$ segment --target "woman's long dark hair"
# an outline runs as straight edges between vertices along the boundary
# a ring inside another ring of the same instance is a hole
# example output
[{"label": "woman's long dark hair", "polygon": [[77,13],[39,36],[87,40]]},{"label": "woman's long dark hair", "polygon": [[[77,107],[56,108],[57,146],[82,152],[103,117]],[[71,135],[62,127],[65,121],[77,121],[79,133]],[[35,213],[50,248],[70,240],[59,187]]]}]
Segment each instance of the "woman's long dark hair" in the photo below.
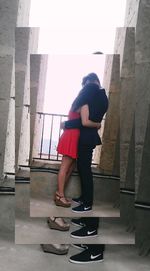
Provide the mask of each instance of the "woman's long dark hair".
[{"label": "woman's long dark hair", "polygon": [[73,112],[77,110],[78,108],[77,103],[78,105],[78,99],[80,95],[81,95],[84,90],[84,88],[82,88],[79,92],[77,96],[74,100],[71,106],[71,111],[73,111]]},{"label": "woman's long dark hair", "polygon": [[91,73],[87,75],[88,76],[83,77],[82,82],[82,88],[79,92],[77,96],[73,102],[71,106],[71,111],[76,111],[79,107],[79,102],[80,94],[81,96],[83,92],[84,92],[86,84],[87,81],[90,81],[91,85],[95,79],[98,83],[100,88],[101,87],[100,85],[100,81],[98,77],[95,73]]}]

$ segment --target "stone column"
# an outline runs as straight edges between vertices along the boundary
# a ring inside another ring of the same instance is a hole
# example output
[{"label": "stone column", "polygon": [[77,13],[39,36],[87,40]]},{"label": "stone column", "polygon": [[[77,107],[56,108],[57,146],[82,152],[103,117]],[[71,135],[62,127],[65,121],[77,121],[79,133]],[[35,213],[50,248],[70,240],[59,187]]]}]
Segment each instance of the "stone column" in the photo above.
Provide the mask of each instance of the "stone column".
[{"label": "stone column", "polygon": [[135,98],[135,41],[135,29],[130,27],[131,28],[119,28],[117,29],[115,53],[120,53],[121,64],[120,75],[121,84],[120,107],[120,167],[121,187],[132,188],[134,191],[134,179],[131,179],[132,184],[128,183],[127,185],[126,174],[127,170],[128,160],[132,130],[134,123]]},{"label": "stone column", "polygon": [[134,27],[128,28],[125,27],[117,29],[116,37],[115,46],[114,52],[120,54],[120,89],[121,87],[120,95],[120,143],[119,141],[120,149],[120,186],[121,190],[120,201],[120,210],[121,218],[127,226],[127,229],[133,230],[135,225],[134,198],[134,189],[135,185],[134,170],[134,134],[134,122],[135,100],[135,31]]},{"label": "stone column", "polygon": [[4,172],[14,173],[15,169],[15,157],[14,152],[15,154],[14,133],[14,111],[15,103],[14,99],[15,95],[14,90],[14,61],[15,41],[15,37],[14,32],[17,20],[18,8],[19,0],[4,0],[6,1],[1,1],[0,6],[0,66],[0,83],[1,87],[0,96],[0,179],[4,177]]},{"label": "stone column", "polygon": [[136,28],[136,37],[135,58],[136,64],[135,68],[136,80],[136,99],[135,122],[135,126],[136,132],[135,136],[136,148],[136,165],[135,169],[136,191],[138,191],[138,187],[140,182],[140,174],[142,162],[143,149],[146,132],[148,117],[149,108],[150,100],[150,38],[149,34],[150,28],[150,2],[145,0],[140,2]]},{"label": "stone column", "polygon": [[32,0],[19,0],[18,12],[17,25],[19,27],[26,27],[28,26],[29,16],[31,1]]},{"label": "stone column", "polygon": [[38,157],[40,146],[41,131],[42,125],[42,117],[36,112],[43,112],[44,100],[45,91],[46,75],[47,69],[48,55],[31,55],[30,58],[30,85],[31,105],[31,113],[30,117],[31,121],[30,130],[30,142],[31,146],[30,151],[30,160],[31,162],[33,157]]},{"label": "stone column", "polygon": [[[15,136],[16,134],[15,140],[16,160],[16,169],[18,165],[18,156],[20,140],[20,136],[22,136],[21,126],[23,110],[26,112],[27,118],[28,118],[29,111],[28,113],[29,103],[29,93],[27,93],[28,89],[25,85],[29,79],[27,79],[27,58],[29,47],[29,42],[30,28],[25,28],[17,27],[15,33],[15,39],[16,43],[15,50],[16,48],[15,55],[15,72],[16,92],[16,105],[15,120],[16,118],[15,125]],[[26,122],[24,118],[24,123]]]},{"label": "stone column", "polygon": [[[139,180],[138,191],[136,198],[136,242],[138,245],[140,249],[140,254],[148,255],[150,250],[150,214],[149,216],[150,208],[150,183],[149,179],[150,175],[150,127],[150,104],[149,106],[149,111],[148,115],[147,124],[145,135],[143,148],[142,155],[142,159],[141,163]],[[143,208],[140,207],[143,206]]]},{"label": "stone column", "polygon": [[29,165],[30,140],[30,53],[37,52],[38,40],[38,36],[39,28],[17,27],[16,30],[16,59],[15,63],[16,95],[16,151],[16,171],[19,165]]},{"label": "stone column", "polygon": [[[136,242],[141,254],[148,254],[150,247],[150,237],[149,233],[150,223],[149,215],[150,193],[149,177],[150,175],[149,167],[150,159],[150,150],[149,146],[150,130],[149,128],[150,118],[149,108],[150,104],[150,38],[149,34],[150,32],[150,4],[149,0],[128,0],[127,5],[125,23],[125,27],[135,27],[135,98],[135,117],[133,121],[132,132],[128,155],[127,166],[125,170],[126,174],[123,174],[125,182],[123,187],[128,187],[129,189],[133,189],[133,175],[135,179],[136,217]],[[132,224],[133,218],[130,203],[129,205],[129,198],[125,203],[120,206],[126,206],[126,215],[128,215],[128,219]],[[134,199],[132,200],[132,211],[134,207]],[[134,151],[134,144],[135,146],[135,154]],[[135,168],[134,165],[134,158],[135,160]]]},{"label": "stone column", "polygon": [[[113,85],[116,92],[117,90],[117,103],[115,104],[114,96],[110,96],[109,103],[110,108],[107,115],[106,114],[106,119],[103,137],[104,142],[102,146],[100,167],[102,167],[102,163],[105,157],[105,169],[109,167],[109,171],[110,172],[106,171],[111,174],[120,175],[121,184],[120,185],[121,189],[128,190],[132,190],[132,197],[125,194],[121,195],[121,216],[125,223],[133,229],[134,221],[134,189],[135,185],[134,178],[134,122],[135,100],[135,31],[134,27],[127,28],[125,27],[117,29],[114,50],[115,56],[116,54],[120,55],[120,62],[118,74],[115,78],[116,74],[116,66],[112,65],[109,60],[106,69],[107,73],[106,73],[104,78],[106,82],[106,87],[110,87],[110,92]],[[114,146],[109,144],[109,140],[114,136]],[[114,156],[108,156],[113,153],[114,153]],[[117,115],[116,119],[113,118]],[[114,78],[114,82],[113,82],[112,78]],[[107,144],[105,144],[107,138]],[[115,152],[112,152],[113,148]],[[114,131],[115,127],[116,128],[115,132]],[[113,83],[116,82],[116,85]]]},{"label": "stone column", "polygon": [[[110,174],[116,174],[119,172],[114,172],[114,161],[116,160],[116,144],[118,136],[119,130],[120,105],[120,56],[116,54],[114,55],[108,55],[106,58],[105,71],[104,76],[104,80],[103,85],[106,90],[109,91],[109,108],[107,113],[105,122],[103,135],[102,140],[102,144],[100,162],[100,166],[99,164],[100,169],[103,173]],[[116,168],[115,170],[118,171]]]},{"label": "stone column", "polygon": [[139,8],[139,4],[141,0],[126,0],[126,7],[125,22],[124,26],[127,27],[136,27],[138,12]]},{"label": "stone column", "polygon": [[[26,8],[24,9],[22,5],[20,6],[21,0],[4,0],[0,2],[0,84],[1,88],[0,93],[0,180],[1,178],[3,181],[4,173],[15,174],[15,27],[17,26],[18,16],[18,9],[20,14],[20,21],[22,17],[22,13],[26,14]],[[11,192],[7,191],[8,192],[0,196],[0,231],[3,237],[6,236],[6,239],[13,240],[14,242],[15,226],[15,201],[14,194],[8,194]],[[14,178],[11,177],[8,182],[4,181],[3,186],[10,186],[14,187]],[[24,22],[27,21],[28,16],[24,17]],[[23,1],[27,4],[28,1]],[[1,180],[0,181],[1,186]]]},{"label": "stone column", "polygon": [[150,4],[149,0],[140,1],[137,19],[136,30],[135,60],[136,90],[136,99],[135,122],[135,149],[136,153],[135,166],[136,198],[136,242],[138,245],[141,254],[148,254],[150,250],[150,230],[149,232],[150,224],[150,179],[149,181],[150,175],[150,34]]}]

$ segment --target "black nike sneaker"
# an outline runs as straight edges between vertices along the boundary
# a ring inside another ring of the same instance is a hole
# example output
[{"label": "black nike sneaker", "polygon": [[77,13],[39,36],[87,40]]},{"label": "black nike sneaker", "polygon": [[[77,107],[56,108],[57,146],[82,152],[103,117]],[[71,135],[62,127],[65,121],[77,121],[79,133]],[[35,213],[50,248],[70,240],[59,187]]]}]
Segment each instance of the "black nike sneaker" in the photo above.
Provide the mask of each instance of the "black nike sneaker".
[{"label": "black nike sneaker", "polygon": [[84,264],[96,262],[102,262],[104,260],[103,257],[103,252],[100,252],[96,254],[91,252],[89,249],[87,249],[82,252],[78,254],[71,256],[69,260],[71,263]]},{"label": "black nike sneaker", "polygon": [[81,238],[94,237],[98,235],[97,230],[98,229],[90,229],[86,226],[82,228],[71,233],[71,237],[76,238]]}]

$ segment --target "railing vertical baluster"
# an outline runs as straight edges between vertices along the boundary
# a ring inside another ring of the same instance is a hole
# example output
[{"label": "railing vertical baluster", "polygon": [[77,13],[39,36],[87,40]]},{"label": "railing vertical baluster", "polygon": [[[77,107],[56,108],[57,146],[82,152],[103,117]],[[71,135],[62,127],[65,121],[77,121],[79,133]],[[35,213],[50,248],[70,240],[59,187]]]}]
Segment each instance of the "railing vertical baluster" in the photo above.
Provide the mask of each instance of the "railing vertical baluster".
[{"label": "railing vertical baluster", "polygon": [[53,125],[53,121],[54,117],[52,114],[51,125],[50,135],[49,146],[49,150],[48,159],[50,159],[51,150],[52,138]]},{"label": "railing vertical baluster", "polygon": [[44,129],[45,119],[45,115],[43,115],[43,119],[42,132],[41,144],[40,153],[40,160],[41,158],[42,153],[43,143]]},{"label": "railing vertical baluster", "polygon": [[[62,116],[60,116],[60,122],[59,129],[59,133],[58,142],[60,138],[61,129],[60,127],[62,120]],[[57,151],[57,162],[58,160],[58,156],[59,156]]]},{"label": "railing vertical baluster", "polygon": [[[52,141],[53,133],[53,128],[55,128],[53,123],[55,117],[59,117],[60,123],[61,123],[63,118],[67,119],[65,118],[69,117],[67,115],[55,114],[46,113],[40,112],[38,112],[36,113],[40,115],[40,119],[42,115],[43,116],[42,131],[41,141],[40,144],[41,144],[40,149],[40,154],[39,152],[40,158],[38,157],[34,157],[34,159],[40,159],[54,161],[60,161],[59,158],[58,152],[56,155],[53,155],[51,152]],[[51,116],[52,119],[51,120],[50,138],[49,141],[49,149],[48,153],[45,154],[45,153],[42,152],[43,146],[44,135],[45,125],[45,116]],[[59,125],[59,137],[60,139],[61,130]],[[105,121],[105,117],[104,116],[103,121]],[[46,155],[46,158],[44,158],[45,156]]]}]

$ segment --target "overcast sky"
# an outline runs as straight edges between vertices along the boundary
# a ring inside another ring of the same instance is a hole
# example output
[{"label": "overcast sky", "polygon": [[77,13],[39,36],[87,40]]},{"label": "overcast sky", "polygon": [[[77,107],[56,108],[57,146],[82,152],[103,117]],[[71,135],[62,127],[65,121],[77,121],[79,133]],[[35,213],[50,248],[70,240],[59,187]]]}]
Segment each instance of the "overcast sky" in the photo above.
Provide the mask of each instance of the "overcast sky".
[{"label": "overcast sky", "polygon": [[116,27],[123,27],[125,14],[126,0],[44,0],[31,0],[30,23],[28,24],[32,27],[40,26],[40,31],[38,53],[45,53],[49,54],[49,61],[46,84],[45,104],[44,111],[52,113],[58,113],[67,114],[72,101],[80,89],[81,85],[81,80],[83,76],[90,72],[96,72],[100,78],[101,82],[103,78],[104,64],[105,56],[91,54],[96,51],[101,51],[105,54],[113,54]]},{"label": "overcast sky", "polygon": [[115,32],[116,28],[124,25],[125,10],[126,4],[126,0],[31,0],[30,26],[39,26],[41,29],[39,44],[39,52],[45,52],[49,51],[52,53],[72,53],[70,54],[79,53],[84,54],[99,50],[105,53],[113,53]]}]

